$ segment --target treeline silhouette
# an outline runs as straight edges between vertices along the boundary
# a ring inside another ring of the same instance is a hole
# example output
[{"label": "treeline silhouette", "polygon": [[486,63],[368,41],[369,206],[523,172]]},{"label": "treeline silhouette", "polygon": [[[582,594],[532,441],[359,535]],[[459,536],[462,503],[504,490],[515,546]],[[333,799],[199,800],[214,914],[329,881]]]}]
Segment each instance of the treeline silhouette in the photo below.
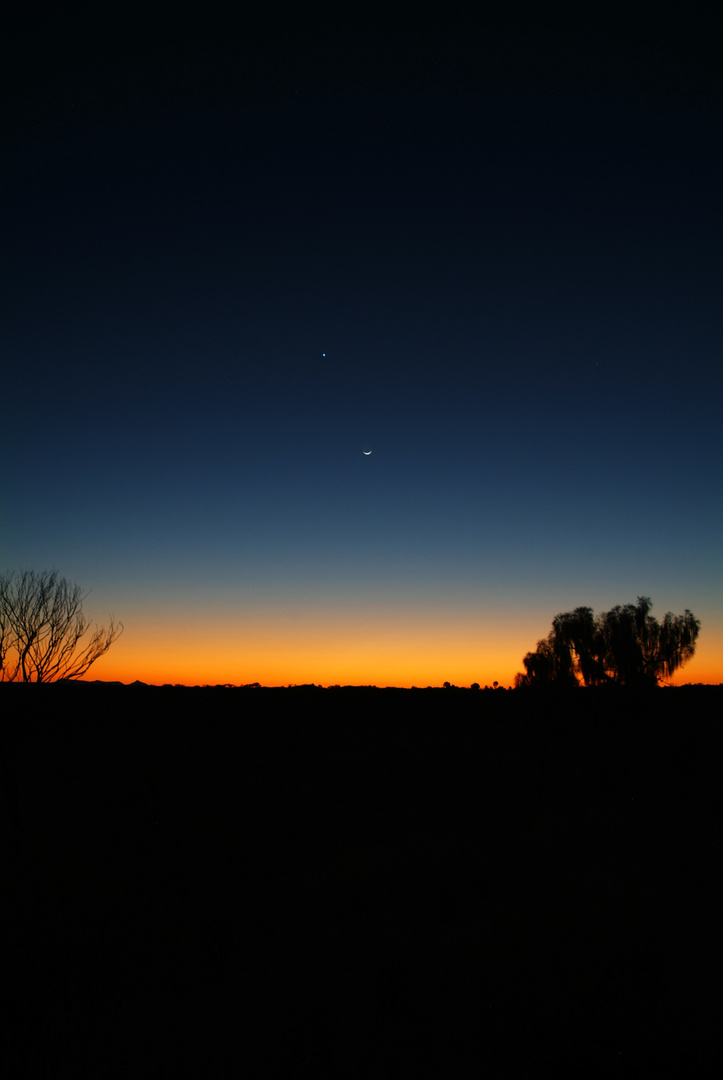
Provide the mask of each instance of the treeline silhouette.
[{"label": "treeline silhouette", "polygon": [[547,687],[568,688],[580,685],[595,687],[612,685],[635,689],[653,688],[693,657],[701,624],[687,608],[682,615],[666,614],[661,624],[649,613],[653,603],[648,597],[639,596],[636,604],[618,605],[595,616],[591,607],[579,607],[571,612],[557,614],[547,637],[539,641],[535,651],[527,653],[523,660],[525,673],[516,675],[515,688]]}]

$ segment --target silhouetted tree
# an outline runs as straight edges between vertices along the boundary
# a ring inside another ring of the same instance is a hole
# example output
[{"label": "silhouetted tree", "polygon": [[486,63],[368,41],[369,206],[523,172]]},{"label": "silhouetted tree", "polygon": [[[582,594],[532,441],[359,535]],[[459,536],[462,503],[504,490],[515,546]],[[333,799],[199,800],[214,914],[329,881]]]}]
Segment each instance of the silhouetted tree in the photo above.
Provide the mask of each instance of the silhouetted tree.
[{"label": "silhouetted tree", "polygon": [[661,678],[669,677],[694,655],[700,623],[687,608],[682,615],[666,614],[661,624],[650,614],[651,602],[648,597],[639,597],[637,606],[631,604],[615,607],[600,617],[600,662],[606,676],[625,685],[656,685]]},{"label": "silhouetted tree", "polygon": [[630,687],[657,686],[661,679],[670,676],[694,655],[700,623],[688,609],[678,617],[668,611],[661,624],[649,613],[653,603],[646,597],[638,597],[637,605],[619,605],[595,617],[591,608],[583,607],[555,616],[549,636],[539,642],[535,652],[524,656],[525,674],[517,674],[515,687],[542,686],[575,686],[581,682],[587,686],[614,684]]},{"label": "silhouetted tree", "polygon": [[518,674],[515,680],[515,686],[554,686],[558,687],[578,685],[573,672],[569,652],[555,636],[552,630],[547,638],[538,641],[536,650],[527,654],[523,659],[526,675]]},{"label": "silhouetted tree", "polygon": [[107,652],[114,640],[122,633],[123,625],[112,620],[107,630],[92,625],[82,613],[83,594],[79,585],[59,577],[56,571],[23,571],[18,574],[0,574],[0,681],[47,682],[63,678],[76,679],[84,675],[93,663]]}]

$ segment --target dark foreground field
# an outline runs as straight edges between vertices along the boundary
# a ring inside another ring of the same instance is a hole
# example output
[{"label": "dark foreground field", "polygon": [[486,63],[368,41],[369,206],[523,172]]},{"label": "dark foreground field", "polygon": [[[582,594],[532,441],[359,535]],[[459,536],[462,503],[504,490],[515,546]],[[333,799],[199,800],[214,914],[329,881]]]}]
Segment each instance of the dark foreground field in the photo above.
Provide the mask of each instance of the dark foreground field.
[{"label": "dark foreground field", "polygon": [[723,750],[720,690],[663,690],[646,699],[579,693],[561,701],[505,691],[164,690],[94,686],[0,686],[6,809],[13,813],[16,770],[23,893],[20,1001],[21,1072],[29,1077],[273,1077],[536,1076],[539,1071],[584,1075],[666,1070],[700,1076],[721,1055],[721,765]]}]

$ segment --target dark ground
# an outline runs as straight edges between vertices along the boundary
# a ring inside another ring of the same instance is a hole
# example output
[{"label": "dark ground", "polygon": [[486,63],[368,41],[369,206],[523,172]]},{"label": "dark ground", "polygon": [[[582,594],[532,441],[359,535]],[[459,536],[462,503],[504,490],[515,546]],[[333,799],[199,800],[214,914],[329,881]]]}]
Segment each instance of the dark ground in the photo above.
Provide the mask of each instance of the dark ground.
[{"label": "dark ground", "polygon": [[287,691],[128,688],[81,684],[44,687],[0,686],[7,810],[14,814],[15,769],[21,880],[21,1074],[34,1077],[225,1076],[531,1076],[539,1071],[604,1075],[664,1069],[700,1075],[721,1053],[721,832],[722,690],[712,688],[664,690],[642,699],[580,692],[562,700],[509,691]]}]

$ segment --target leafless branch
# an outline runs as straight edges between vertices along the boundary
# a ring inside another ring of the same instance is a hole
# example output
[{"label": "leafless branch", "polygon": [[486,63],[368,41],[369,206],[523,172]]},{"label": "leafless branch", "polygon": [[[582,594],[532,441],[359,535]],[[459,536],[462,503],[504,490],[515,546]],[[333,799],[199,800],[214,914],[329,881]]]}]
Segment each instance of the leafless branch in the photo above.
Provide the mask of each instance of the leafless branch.
[{"label": "leafless branch", "polygon": [[96,627],[83,615],[82,607],[85,597],[79,585],[59,576],[57,571],[26,571],[0,575],[0,681],[47,682],[59,679],[76,679],[82,677],[96,660],[105,654],[123,630],[123,624],[111,618],[108,629]]}]

